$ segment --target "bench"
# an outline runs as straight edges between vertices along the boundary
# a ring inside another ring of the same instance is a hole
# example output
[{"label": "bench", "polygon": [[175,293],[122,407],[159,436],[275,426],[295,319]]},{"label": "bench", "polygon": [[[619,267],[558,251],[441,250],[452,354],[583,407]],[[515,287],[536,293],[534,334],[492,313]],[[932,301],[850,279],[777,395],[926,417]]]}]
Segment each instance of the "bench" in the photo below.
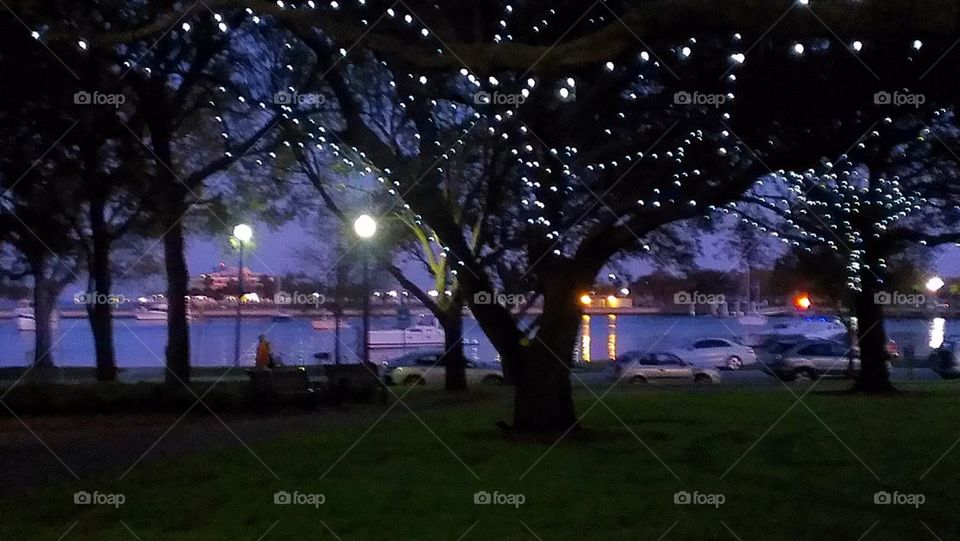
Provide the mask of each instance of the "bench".
[{"label": "bench", "polygon": [[378,394],[379,401],[383,403],[386,399],[386,388],[381,379],[377,365],[372,363],[366,364],[352,364],[324,365],[324,371],[327,378],[327,387],[331,394],[338,403],[348,399],[363,400],[369,400]]},{"label": "bench", "polygon": [[278,367],[270,370],[251,369],[245,370],[250,380],[250,390],[256,405],[263,405],[269,403],[299,403],[305,405],[313,405],[314,393],[310,386],[308,374],[304,367]]}]

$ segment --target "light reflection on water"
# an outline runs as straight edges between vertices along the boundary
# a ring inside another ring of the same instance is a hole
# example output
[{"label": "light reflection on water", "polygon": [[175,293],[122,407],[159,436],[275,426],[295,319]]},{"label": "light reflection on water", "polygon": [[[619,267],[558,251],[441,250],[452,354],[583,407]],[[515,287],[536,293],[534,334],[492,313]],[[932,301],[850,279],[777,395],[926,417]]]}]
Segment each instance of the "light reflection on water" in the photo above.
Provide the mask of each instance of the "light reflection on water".
[{"label": "light reflection on water", "polygon": [[931,320],[930,331],[930,337],[928,345],[932,349],[940,347],[944,341],[945,335],[946,319],[938,317]]}]

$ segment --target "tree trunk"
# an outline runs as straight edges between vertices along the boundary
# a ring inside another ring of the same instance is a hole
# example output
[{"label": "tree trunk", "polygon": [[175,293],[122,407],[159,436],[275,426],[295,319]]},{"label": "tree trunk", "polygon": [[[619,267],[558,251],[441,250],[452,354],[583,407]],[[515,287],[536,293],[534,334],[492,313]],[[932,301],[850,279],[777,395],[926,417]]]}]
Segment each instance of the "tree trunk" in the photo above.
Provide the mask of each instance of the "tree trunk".
[{"label": "tree trunk", "polygon": [[867,393],[887,393],[896,391],[890,380],[890,375],[887,365],[888,356],[886,350],[887,339],[884,327],[884,320],[882,307],[874,296],[878,291],[873,280],[864,279],[862,289],[855,298],[855,312],[857,319],[857,335],[860,351],[861,368],[852,391]]},{"label": "tree trunk", "polygon": [[55,308],[56,298],[60,288],[54,286],[44,276],[45,271],[42,266],[35,276],[34,297],[35,337],[34,367],[38,369],[55,369],[52,350],[53,344],[53,331],[51,323],[51,317]]},{"label": "tree trunk", "polygon": [[466,358],[464,354],[463,341],[462,303],[454,300],[447,309],[437,316],[445,334],[445,345],[444,354],[439,363],[445,367],[445,391],[462,391],[467,390],[466,371]]},{"label": "tree trunk", "polygon": [[179,385],[190,381],[190,347],[186,297],[188,293],[189,275],[184,253],[185,245],[182,223],[182,203],[168,206],[168,218],[164,226],[166,231],[163,236],[165,265],[167,277],[167,287],[166,298],[168,310],[167,319],[167,333],[166,362],[167,366],[166,383]]},{"label": "tree trunk", "polygon": [[577,420],[574,409],[570,372],[573,360],[572,353],[576,344],[581,312],[577,292],[589,287],[592,278],[572,272],[562,272],[553,276],[544,291],[543,317],[536,335],[530,344],[524,348],[523,358],[514,364],[515,405],[514,410],[513,429],[530,432],[564,432],[576,426]]},{"label": "tree trunk", "polygon": [[569,354],[575,345],[576,331],[559,330],[550,338],[542,327],[536,341],[525,349],[524,358],[514,364],[513,382],[515,387],[515,396],[513,426],[514,430],[528,432],[564,432],[575,426],[577,422],[574,410],[570,377],[569,355],[557,359],[559,350]]},{"label": "tree trunk", "polygon": [[87,309],[94,341],[96,360],[96,376],[98,381],[115,381],[117,374],[117,370],[113,340],[112,315],[113,306],[111,301],[112,279],[110,264],[111,240],[105,229],[103,206],[91,203],[92,251],[90,265],[90,284]]}]

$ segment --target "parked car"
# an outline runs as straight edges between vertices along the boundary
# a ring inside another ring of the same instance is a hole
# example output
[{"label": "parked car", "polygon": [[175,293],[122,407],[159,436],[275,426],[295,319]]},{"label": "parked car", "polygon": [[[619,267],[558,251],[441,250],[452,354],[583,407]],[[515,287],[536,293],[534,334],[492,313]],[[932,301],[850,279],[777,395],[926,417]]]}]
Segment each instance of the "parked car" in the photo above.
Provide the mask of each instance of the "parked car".
[{"label": "parked car", "polygon": [[[441,358],[444,352],[442,349],[428,349],[406,354],[400,357],[383,363],[381,369],[384,382],[389,385],[397,384],[408,385],[443,385],[446,375],[446,369]],[[492,363],[483,363],[467,360],[466,375],[468,385],[483,384],[502,384],[504,380],[501,365]]]},{"label": "parked car", "polygon": [[960,335],[947,337],[940,346],[932,351],[930,358],[930,362],[934,370],[944,379],[955,379],[960,378]]},{"label": "parked car", "polygon": [[860,365],[859,360],[852,349],[838,342],[827,340],[804,340],[792,344],[783,342],[779,347],[783,349],[778,353],[770,353],[768,358],[764,354],[763,369],[769,373],[787,381],[798,379],[812,379],[823,376],[854,376],[859,371]]},{"label": "parked car", "polygon": [[620,356],[614,364],[613,377],[618,381],[622,380],[637,384],[654,383],[680,384],[689,383],[720,383],[720,375],[717,370],[695,366],[673,353],[663,352],[644,353],[640,352],[629,352]]},{"label": "parked car", "polygon": [[722,338],[704,338],[696,341],[686,348],[672,352],[685,360],[699,367],[737,370],[743,367],[757,362],[757,358],[753,349],[740,343],[735,340]]}]

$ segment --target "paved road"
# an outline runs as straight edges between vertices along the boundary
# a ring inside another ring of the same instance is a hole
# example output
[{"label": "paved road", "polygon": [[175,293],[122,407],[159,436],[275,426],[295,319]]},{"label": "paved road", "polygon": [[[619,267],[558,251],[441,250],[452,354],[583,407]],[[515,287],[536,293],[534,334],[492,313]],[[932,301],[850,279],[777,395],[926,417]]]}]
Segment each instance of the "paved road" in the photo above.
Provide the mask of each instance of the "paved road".
[{"label": "paved road", "polygon": [[[721,371],[721,384],[754,387],[779,386],[780,384],[775,378],[757,369],[746,369],[737,371]],[[935,381],[941,379],[939,375],[928,368],[917,368],[912,370],[905,368],[893,368],[891,375],[893,382],[922,381]],[[600,385],[611,382],[609,371],[575,372],[574,382],[591,385]]]}]

